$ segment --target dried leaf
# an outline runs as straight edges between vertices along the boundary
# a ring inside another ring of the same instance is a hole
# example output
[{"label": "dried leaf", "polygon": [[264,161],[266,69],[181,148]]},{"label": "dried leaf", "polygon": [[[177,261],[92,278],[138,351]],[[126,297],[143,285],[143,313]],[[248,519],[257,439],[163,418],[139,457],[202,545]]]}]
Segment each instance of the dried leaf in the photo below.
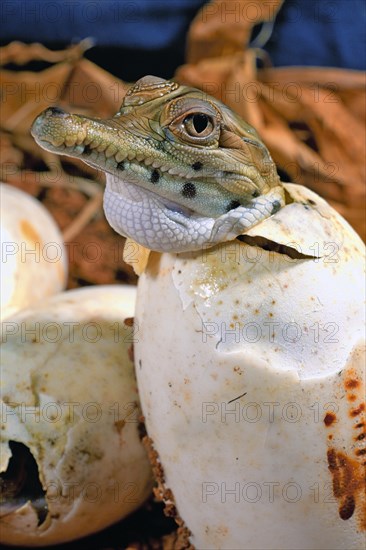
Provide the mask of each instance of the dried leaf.
[{"label": "dried leaf", "polygon": [[61,97],[62,101],[73,108],[91,114],[95,114],[101,118],[114,115],[120,107],[123,98],[128,88],[126,84],[103,69],[90,61],[86,59],[81,59],[74,67],[71,73],[67,84],[64,88]]},{"label": "dried leaf", "polygon": [[72,65],[66,61],[39,72],[24,71],[16,72],[2,69],[0,72],[0,84],[3,91],[3,100],[5,103],[5,107],[2,112],[1,127],[9,131],[15,131],[19,133],[27,133],[35,117],[44,109],[59,102],[66,84],[71,73]]},{"label": "dried leaf", "polygon": [[0,149],[1,153],[0,158],[0,165],[8,165],[6,166],[13,165],[19,167],[22,165],[24,156],[22,152],[19,148],[14,147],[10,136],[2,132],[0,134]]},{"label": "dried leaf", "polygon": [[357,89],[361,90],[365,88],[366,74],[360,71],[336,68],[312,67],[280,67],[276,68],[269,68],[258,70],[258,78],[265,83],[277,82],[281,85],[291,82],[297,82],[307,86],[315,90],[320,87],[332,89],[337,93],[341,90],[352,90]]},{"label": "dried leaf", "polygon": [[283,0],[213,0],[200,9],[191,26],[188,35],[187,62],[196,64],[199,60],[211,57],[229,56],[238,52],[242,52],[249,42],[252,28],[257,24],[263,21],[271,20],[282,4]]},{"label": "dried leaf", "polygon": [[348,177],[355,181],[364,180],[365,175],[364,171],[365,147],[364,137],[365,133],[364,124],[346,109],[339,97],[335,97],[333,101],[327,103],[328,93],[323,89],[319,89],[319,101],[314,101],[312,97],[309,89],[304,88],[301,95],[300,104],[312,110],[313,120],[309,120],[308,124],[312,127],[315,134],[321,156],[328,162],[337,160],[340,170],[346,166],[348,171]]},{"label": "dried leaf", "polygon": [[81,58],[86,50],[93,46],[93,42],[91,38],[86,38],[77,44],[69,47],[67,49],[54,51],[47,48],[40,43],[26,44],[18,41],[14,41],[7,45],[0,48],[0,67],[9,63],[21,65],[28,63],[29,61],[36,60],[45,61],[51,63],[58,63],[64,61],[69,61]]}]

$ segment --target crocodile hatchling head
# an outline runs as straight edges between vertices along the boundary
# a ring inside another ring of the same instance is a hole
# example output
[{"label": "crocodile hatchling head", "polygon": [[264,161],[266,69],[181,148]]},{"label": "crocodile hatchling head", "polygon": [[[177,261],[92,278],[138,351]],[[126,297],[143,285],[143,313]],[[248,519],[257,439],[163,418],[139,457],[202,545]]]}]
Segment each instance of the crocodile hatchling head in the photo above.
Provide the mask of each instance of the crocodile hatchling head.
[{"label": "crocodile hatchling head", "polygon": [[65,112],[53,106],[38,116],[32,127],[32,134],[39,145],[48,150],[61,154],[79,158],[88,164],[106,172],[107,184],[104,201],[105,212],[109,222],[116,231],[133,239],[144,246],[159,251],[181,252],[198,249],[236,238],[239,234],[275,213],[284,203],[284,193],[271,156],[254,129],[242,120],[222,103],[201,91],[153,76],[145,76],[129,89],[117,114],[112,119],[100,120]]}]

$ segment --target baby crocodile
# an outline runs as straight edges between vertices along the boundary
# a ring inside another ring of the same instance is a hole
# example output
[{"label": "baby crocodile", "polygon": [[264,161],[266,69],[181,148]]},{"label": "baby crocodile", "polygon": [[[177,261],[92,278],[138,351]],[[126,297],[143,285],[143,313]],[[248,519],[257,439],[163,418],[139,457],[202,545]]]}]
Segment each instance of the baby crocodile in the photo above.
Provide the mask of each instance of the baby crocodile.
[{"label": "baby crocodile", "polygon": [[145,247],[158,251],[179,252],[195,250],[233,239],[280,209],[285,203],[284,192],[271,157],[255,130],[220,102],[201,91],[153,76],[145,76],[129,89],[117,114],[112,119],[102,120],[65,112],[55,107],[49,108],[37,117],[32,127],[32,134],[39,145],[52,152],[82,159],[86,163],[105,172],[107,181],[104,202],[106,216],[111,226],[119,233],[136,241]]}]

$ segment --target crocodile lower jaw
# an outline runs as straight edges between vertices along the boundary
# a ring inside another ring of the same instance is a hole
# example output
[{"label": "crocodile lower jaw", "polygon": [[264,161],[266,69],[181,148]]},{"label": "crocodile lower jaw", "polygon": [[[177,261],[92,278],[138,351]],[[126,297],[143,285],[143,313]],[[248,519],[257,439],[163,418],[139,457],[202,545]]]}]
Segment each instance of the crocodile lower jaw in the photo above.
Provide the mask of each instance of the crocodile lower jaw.
[{"label": "crocodile lower jaw", "polygon": [[162,252],[173,252],[178,250],[182,252],[201,248],[210,235],[214,222],[212,218],[198,216],[196,213],[153,192],[143,188],[138,183],[138,179],[132,176],[120,178],[107,173],[107,184],[104,196],[104,209],[108,221],[117,233],[133,239],[145,247]]},{"label": "crocodile lower jaw", "polygon": [[123,177],[119,177],[111,173],[106,173],[107,185],[109,185],[111,190],[119,195],[121,201],[126,200],[137,203],[142,202],[144,198],[151,200],[161,209],[181,214],[187,218],[190,218],[196,215],[194,211],[169,199],[143,187],[142,187],[140,179],[134,174],[124,174]]}]

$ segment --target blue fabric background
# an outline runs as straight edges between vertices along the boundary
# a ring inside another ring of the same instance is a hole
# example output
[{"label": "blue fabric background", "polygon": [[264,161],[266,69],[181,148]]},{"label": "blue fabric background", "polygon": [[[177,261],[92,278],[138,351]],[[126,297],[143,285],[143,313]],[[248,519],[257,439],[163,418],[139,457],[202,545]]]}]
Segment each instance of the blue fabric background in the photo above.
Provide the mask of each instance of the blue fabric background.
[{"label": "blue fabric background", "polygon": [[[122,48],[119,63],[123,65],[123,49],[134,49],[142,54],[146,52],[147,62],[151,62],[151,56],[155,51],[164,74],[164,52],[171,57],[176,53],[178,65],[184,58],[185,35],[190,22],[206,0],[1,0],[0,6],[1,44],[17,39],[27,42],[37,41],[48,44],[68,44],[86,37],[92,37],[97,47],[109,47],[114,46]],[[312,65],[347,67],[365,70],[366,34],[366,2],[362,0],[286,0],[277,17],[271,37],[265,48],[270,54],[274,65]],[[147,67],[140,66],[141,75],[149,71]],[[137,62],[143,66],[143,54]]]},{"label": "blue fabric background", "polygon": [[16,38],[29,42],[38,41],[43,42],[75,42],[86,37],[93,37],[98,46],[125,46],[137,48],[161,48],[170,43],[188,22],[194,13],[206,0],[40,0],[1,0],[0,15],[3,23],[1,33],[2,39],[12,40]]},{"label": "blue fabric background", "polygon": [[273,64],[277,66],[296,65],[331,66],[366,70],[366,0],[285,0],[283,7],[278,13],[271,38],[265,48],[270,54]]}]

